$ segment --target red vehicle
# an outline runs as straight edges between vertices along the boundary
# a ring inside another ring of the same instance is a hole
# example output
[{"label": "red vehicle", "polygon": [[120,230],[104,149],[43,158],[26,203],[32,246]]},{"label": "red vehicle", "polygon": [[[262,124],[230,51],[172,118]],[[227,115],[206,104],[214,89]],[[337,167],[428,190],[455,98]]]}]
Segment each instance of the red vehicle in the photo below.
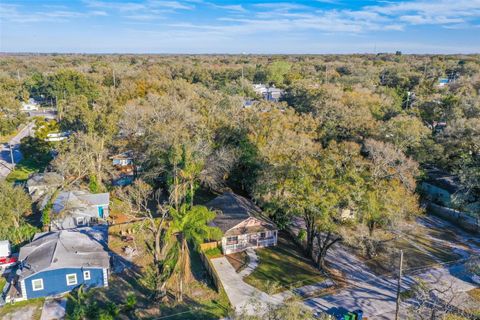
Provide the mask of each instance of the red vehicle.
[{"label": "red vehicle", "polygon": [[13,257],[0,257],[0,267],[8,267],[18,262],[17,258]]},{"label": "red vehicle", "polygon": [[17,263],[17,258],[11,256],[11,250],[9,241],[4,240],[6,241],[0,241],[0,268],[6,268],[13,265]]}]

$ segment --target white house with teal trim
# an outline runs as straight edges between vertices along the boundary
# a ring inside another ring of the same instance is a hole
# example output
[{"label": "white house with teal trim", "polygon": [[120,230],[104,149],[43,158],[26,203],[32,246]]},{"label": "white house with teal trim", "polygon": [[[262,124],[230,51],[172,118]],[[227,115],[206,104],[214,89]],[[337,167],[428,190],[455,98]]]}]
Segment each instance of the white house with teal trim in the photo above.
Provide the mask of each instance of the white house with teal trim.
[{"label": "white house with teal trim", "polygon": [[51,229],[56,230],[74,228],[93,225],[98,223],[107,219],[109,215],[109,193],[92,194],[82,190],[75,191],[65,191],[60,193],[53,202]]},{"label": "white house with teal trim", "polygon": [[22,247],[19,254],[20,266],[16,283],[18,291],[23,299],[60,295],[71,291],[81,285],[87,287],[108,287],[109,263],[109,257],[107,241],[108,233],[108,226],[104,225],[64,230],[36,234],[31,243]]}]

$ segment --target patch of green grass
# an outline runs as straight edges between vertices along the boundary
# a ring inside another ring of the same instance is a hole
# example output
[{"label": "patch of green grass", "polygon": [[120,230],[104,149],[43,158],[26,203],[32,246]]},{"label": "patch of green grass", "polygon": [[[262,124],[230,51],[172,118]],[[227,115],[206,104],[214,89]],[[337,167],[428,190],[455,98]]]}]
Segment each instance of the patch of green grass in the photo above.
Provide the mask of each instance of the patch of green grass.
[{"label": "patch of green grass", "polygon": [[326,279],[315,266],[310,259],[304,257],[302,252],[287,235],[279,234],[278,242],[277,246],[259,249],[257,251],[259,259],[259,264],[255,270],[243,280],[265,292],[274,293],[320,282]]},{"label": "patch of green grass", "polygon": [[7,282],[5,278],[2,276],[0,276],[0,291],[1,293],[4,287]]},{"label": "patch of green grass", "polygon": [[382,275],[394,271],[397,267],[399,263],[399,250],[403,250],[404,254],[404,268],[408,269],[422,267],[428,265],[434,266],[437,263],[435,259],[427,253],[414,246],[411,242],[403,238],[392,239],[392,242],[387,250],[381,249],[373,259],[367,259],[365,263],[375,274]]},{"label": "patch of green grass", "polygon": [[230,313],[231,309],[230,303],[224,289],[217,293],[207,288],[203,285],[197,283],[190,287],[191,292],[197,291],[197,297],[193,298],[189,296],[185,297],[184,302],[180,304],[173,305],[163,304],[160,305],[161,317],[168,317],[168,319],[183,320],[183,319],[202,320],[212,320],[225,318]]},{"label": "patch of green grass", "polygon": [[480,304],[480,288],[477,288],[473,289],[467,292],[470,297],[476,301],[478,301]]},{"label": "patch of green grass", "polygon": [[40,172],[44,170],[48,164],[48,162],[41,162],[31,158],[24,158],[19,162],[6,178],[6,181],[13,183],[14,182],[25,182],[32,173]]},{"label": "patch of green grass", "polygon": [[0,308],[0,319],[11,319],[7,316],[11,315],[12,319],[15,318],[15,314],[22,315],[26,310],[32,308],[36,308],[32,315],[31,319],[34,320],[40,319],[43,305],[45,298],[37,298],[35,299],[31,299],[14,303],[15,304],[7,304]]},{"label": "patch of green grass", "polygon": [[212,248],[207,250],[204,252],[206,256],[210,259],[216,258],[221,256],[223,255],[221,249],[218,247],[214,248]]},{"label": "patch of green grass", "polygon": [[12,139],[23,129],[24,125],[19,126],[19,127],[9,134],[4,135],[0,135],[0,144],[7,143]]}]

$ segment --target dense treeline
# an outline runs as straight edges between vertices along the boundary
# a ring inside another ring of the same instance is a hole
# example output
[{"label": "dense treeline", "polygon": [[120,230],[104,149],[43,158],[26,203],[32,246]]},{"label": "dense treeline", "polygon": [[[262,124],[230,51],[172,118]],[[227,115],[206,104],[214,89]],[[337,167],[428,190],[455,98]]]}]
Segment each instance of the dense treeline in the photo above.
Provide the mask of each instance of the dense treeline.
[{"label": "dense treeline", "polygon": [[[254,198],[282,228],[298,217],[305,225],[306,250],[322,268],[326,253],[333,244],[342,240],[369,249],[378,229],[395,227],[421,212],[416,186],[425,165],[433,165],[459,175],[464,187],[459,202],[478,200],[480,188],[480,56],[412,56],[390,55],[312,56],[113,56],[47,55],[43,56],[1,56],[0,93],[2,117],[1,133],[12,131],[22,120],[19,103],[33,97],[47,106],[58,107],[60,128],[76,132],[59,150],[59,154],[51,166],[65,176],[69,184],[84,182],[98,190],[107,189],[111,172],[107,157],[118,151],[133,150],[137,161],[143,164],[142,182],[118,195],[127,200],[142,191],[164,190],[180,220],[184,212],[195,212],[207,220],[192,201],[196,189],[203,188],[216,192],[229,188]],[[253,93],[252,83],[266,83],[285,89],[285,96],[279,104],[263,101]],[[259,99],[251,108],[243,109],[243,99]],[[442,88],[438,84],[439,77],[449,77],[452,81]],[[353,212],[354,220],[342,218],[345,212]],[[161,248],[156,253],[160,265]]]}]

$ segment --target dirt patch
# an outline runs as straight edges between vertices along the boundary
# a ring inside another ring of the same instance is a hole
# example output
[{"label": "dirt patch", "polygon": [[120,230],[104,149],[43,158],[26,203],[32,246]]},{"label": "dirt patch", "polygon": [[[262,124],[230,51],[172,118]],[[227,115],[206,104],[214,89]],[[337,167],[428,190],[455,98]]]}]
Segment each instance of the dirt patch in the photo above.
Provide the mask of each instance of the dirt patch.
[{"label": "dirt patch", "polygon": [[231,254],[225,256],[230,263],[238,274],[240,272],[247,267],[249,262],[249,258],[248,254],[244,251],[240,252]]},{"label": "dirt patch", "polygon": [[0,319],[5,320],[39,320],[41,316],[44,299],[33,299],[31,300],[23,301],[12,304],[8,304],[1,308],[0,309]]}]

